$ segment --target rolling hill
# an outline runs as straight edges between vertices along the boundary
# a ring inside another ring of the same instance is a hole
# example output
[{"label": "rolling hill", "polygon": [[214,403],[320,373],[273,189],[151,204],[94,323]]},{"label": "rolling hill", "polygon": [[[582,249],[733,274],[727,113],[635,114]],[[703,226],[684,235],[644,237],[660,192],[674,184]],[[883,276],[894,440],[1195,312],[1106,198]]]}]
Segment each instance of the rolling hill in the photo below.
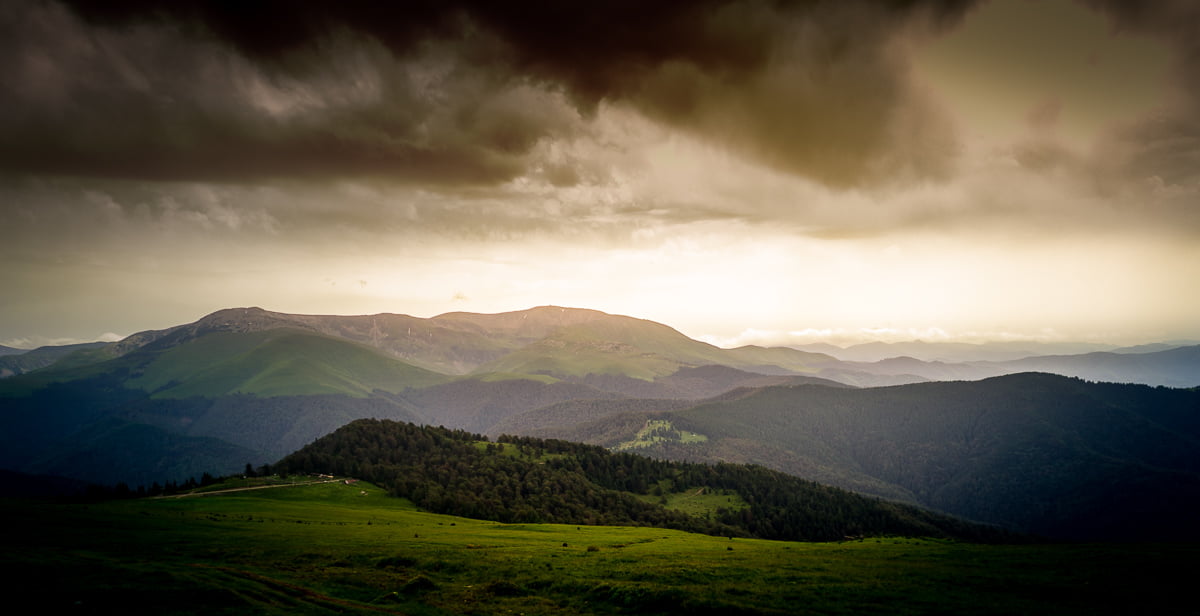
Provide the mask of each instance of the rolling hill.
[{"label": "rolling hill", "polygon": [[1139,539],[1200,538],[1200,533],[1189,522],[1200,501],[1200,391],[1098,383],[1053,375],[1028,373],[971,382],[926,383],[884,388],[852,389],[808,385],[764,388],[678,410],[615,415],[573,425],[541,426],[538,434],[611,446],[631,438],[647,420],[666,420],[678,429],[705,436],[704,442],[684,443],[669,439],[647,445],[642,451],[650,455],[680,460],[753,462],[844,488],[914,503],[969,518],[1050,536],[1080,539],[1112,538]]}]

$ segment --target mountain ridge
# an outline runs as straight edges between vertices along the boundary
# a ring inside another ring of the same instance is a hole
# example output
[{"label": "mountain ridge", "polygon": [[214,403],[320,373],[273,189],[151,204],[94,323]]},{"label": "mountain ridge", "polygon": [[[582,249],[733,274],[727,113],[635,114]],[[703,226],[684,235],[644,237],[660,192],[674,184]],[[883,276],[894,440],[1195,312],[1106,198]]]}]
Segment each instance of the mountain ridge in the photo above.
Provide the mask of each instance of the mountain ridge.
[{"label": "mountain ridge", "polygon": [[[591,310],[543,306],[491,316],[457,312],[426,319],[388,313],[360,316],[292,315],[253,308],[226,309],[177,327],[141,332],[120,342],[57,351],[60,359],[48,366],[0,381],[0,468],[29,472],[53,470],[98,482],[140,481],[156,472],[181,472],[193,464],[162,464],[164,456],[181,456],[223,475],[249,464],[269,463],[355,420],[372,418],[435,425],[496,436],[505,432],[638,448],[639,453],[694,461],[755,463],[848,489],[1019,528],[1062,534],[1076,527],[1099,536],[1146,524],[1128,511],[1134,502],[1112,501],[1102,486],[1115,485],[1147,502],[1172,503],[1191,493],[1198,476],[1190,452],[1200,448],[1196,390],[1088,383],[1080,378],[1171,380],[1195,388],[1200,345],[1139,353],[1106,353],[1027,359],[1044,363],[945,363],[902,357],[874,363],[856,363],[794,349],[747,346],[727,350],[693,339],[664,324]],[[998,380],[995,373],[1031,367],[1077,373],[1076,378],[1019,375]],[[1110,513],[1086,524],[1073,516],[1080,511],[1099,511],[1106,502]],[[1014,479],[1007,468],[1054,480]],[[1015,497],[997,501],[1000,488]]]},{"label": "mountain ridge", "polygon": [[692,407],[607,415],[588,423],[540,425],[537,435],[611,446],[629,437],[647,421],[668,421],[677,429],[705,436],[704,442],[659,441],[643,450],[647,455],[688,461],[755,463],[836,486],[916,504],[976,520],[1004,524],[1021,531],[1074,539],[1165,540],[1170,537],[1200,537],[1185,521],[1200,504],[1200,436],[1200,390],[1103,383],[1042,373],[1021,373],[977,381],[935,382],[866,389],[840,389],[814,385],[776,386],[751,390],[740,396],[706,400]]},{"label": "mountain ridge", "polygon": [[[351,316],[286,314],[255,307],[221,309],[188,324],[136,333],[118,342],[98,345],[91,356],[77,355],[81,362],[123,355],[138,349],[152,350],[173,347],[216,332],[248,333],[293,327],[366,345],[412,366],[448,375],[481,375],[493,372],[578,378],[590,375],[620,375],[650,381],[685,368],[720,365],[760,374],[817,376],[856,386],[881,386],[925,381],[974,380],[1018,372],[1043,371],[1096,380],[1187,387],[1200,385],[1200,345],[1177,346],[1167,343],[1068,355],[1043,355],[1002,360],[943,361],[904,353],[870,361],[851,361],[828,354],[783,347],[745,346],[725,349],[690,338],[671,327],[652,321],[587,309],[556,306],[541,306],[524,310],[491,314],[451,312],[427,318],[391,313]],[[923,348],[966,348],[964,343],[874,343],[853,348],[908,350]]]}]

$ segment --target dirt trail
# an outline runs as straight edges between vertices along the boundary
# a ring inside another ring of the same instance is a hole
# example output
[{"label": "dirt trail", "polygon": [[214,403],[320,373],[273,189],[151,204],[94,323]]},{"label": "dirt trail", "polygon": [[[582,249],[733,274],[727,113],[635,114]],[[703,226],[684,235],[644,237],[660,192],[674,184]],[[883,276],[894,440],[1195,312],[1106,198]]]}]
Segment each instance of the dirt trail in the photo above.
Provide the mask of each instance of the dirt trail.
[{"label": "dirt trail", "polygon": [[151,498],[166,499],[175,499],[189,497],[194,497],[218,494],[223,494],[235,492],[276,488],[281,488],[310,485],[341,482],[343,479],[330,479],[328,480],[313,481],[301,483],[253,486],[201,492],[194,492],[182,494],[159,496]]}]

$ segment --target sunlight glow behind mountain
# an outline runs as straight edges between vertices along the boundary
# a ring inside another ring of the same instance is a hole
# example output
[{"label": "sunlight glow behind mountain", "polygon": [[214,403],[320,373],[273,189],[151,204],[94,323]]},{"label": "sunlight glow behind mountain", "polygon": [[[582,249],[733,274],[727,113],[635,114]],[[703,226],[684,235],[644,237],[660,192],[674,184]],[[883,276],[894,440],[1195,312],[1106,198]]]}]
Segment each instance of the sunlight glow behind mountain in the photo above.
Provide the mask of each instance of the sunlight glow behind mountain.
[{"label": "sunlight glow behind mountain", "polygon": [[23,346],[107,337],[191,320],[221,307],[250,305],[307,314],[502,312],[549,304],[585,307],[669,323],[693,337],[735,345],[754,329],[848,342],[934,335],[950,340],[1078,340],[1125,344],[1200,337],[1194,306],[1200,303],[1200,171],[1200,79],[1194,69],[1200,8],[1192,3],[1046,0],[784,3],[766,1],[595,5],[524,11],[468,0],[415,6],[264,3],[252,13],[186,0],[148,11],[139,3],[16,0],[0,11],[5,116],[0,123],[0,344]]}]

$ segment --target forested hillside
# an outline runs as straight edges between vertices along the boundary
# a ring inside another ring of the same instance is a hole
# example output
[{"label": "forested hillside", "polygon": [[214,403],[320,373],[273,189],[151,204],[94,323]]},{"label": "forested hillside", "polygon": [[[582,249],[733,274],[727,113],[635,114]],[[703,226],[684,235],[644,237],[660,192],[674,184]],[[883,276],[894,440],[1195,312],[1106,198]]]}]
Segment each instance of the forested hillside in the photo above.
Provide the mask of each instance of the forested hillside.
[{"label": "forested hillside", "polygon": [[[824,486],[759,467],[723,464],[707,465],[667,462],[570,442],[506,436],[493,443],[480,434],[389,421],[358,420],[279,461],[273,468],[282,473],[332,473],[356,476],[377,483],[433,512],[508,522],[552,522],[578,524],[649,525],[722,535],[733,534],[778,539],[817,541],[839,540],[849,536],[897,535],[943,537],[986,541],[1013,540],[1010,534],[904,505],[889,503]],[[701,518],[663,507],[668,495],[699,491],[730,493],[729,507],[719,507]]]},{"label": "forested hillside", "polygon": [[885,388],[848,389],[808,386],[766,388],[736,399],[711,401],[686,410],[615,416],[571,428],[543,429],[543,433],[611,446],[629,438],[647,418],[666,419],[677,428],[706,436],[704,443],[656,442],[642,450],[652,455],[681,460],[754,462],[829,484],[906,501],[969,518],[1057,537],[1147,539],[1200,537],[1190,520],[1200,500],[1200,391],[1099,383],[1045,374],[1021,374],[973,382],[927,383]]}]

